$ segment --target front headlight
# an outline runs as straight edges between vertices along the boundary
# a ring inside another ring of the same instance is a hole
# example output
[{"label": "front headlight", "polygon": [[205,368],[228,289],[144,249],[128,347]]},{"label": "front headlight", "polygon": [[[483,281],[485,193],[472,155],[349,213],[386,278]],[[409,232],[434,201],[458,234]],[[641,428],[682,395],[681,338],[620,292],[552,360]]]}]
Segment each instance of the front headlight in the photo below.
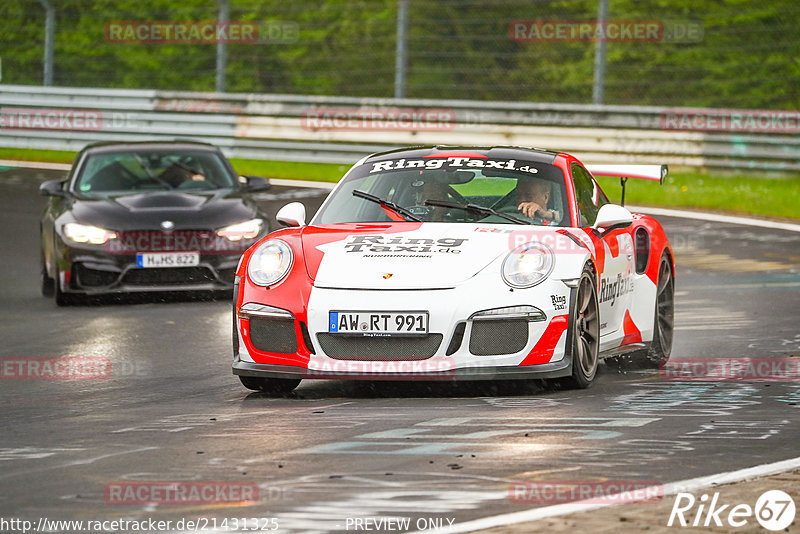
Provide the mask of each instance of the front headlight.
[{"label": "front headlight", "polygon": [[528,288],[539,284],[549,276],[553,269],[554,264],[552,251],[545,245],[538,243],[529,243],[516,248],[510,252],[503,262],[502,271],[503,280],[510,286],[516,288]]},{"label": "front headlight", "polygon": [[221,237],[225,237],[231,241],[239,241],[243,239],[251,239],[257,237],[260,233],[263,222],[261,219],[254,219],[247,221],[227,226],[216,231],[217,235]]},{"label": "front headlight", "polygon": [[71,241],[77,243],[104,244],[110,239],[118,238],[116,233],[105,229],[93,226],[70,222],[64,225],[64,235]]},{"label": "front headlight", "polygon": [[250,257],[248,265],[248,274],[253,283],[263,286],[268,286],[276,283],[286,276],[292,265],[293,259],[293,255],[291,247],[281,240],[273,239],[269,239],[257,247]]}]

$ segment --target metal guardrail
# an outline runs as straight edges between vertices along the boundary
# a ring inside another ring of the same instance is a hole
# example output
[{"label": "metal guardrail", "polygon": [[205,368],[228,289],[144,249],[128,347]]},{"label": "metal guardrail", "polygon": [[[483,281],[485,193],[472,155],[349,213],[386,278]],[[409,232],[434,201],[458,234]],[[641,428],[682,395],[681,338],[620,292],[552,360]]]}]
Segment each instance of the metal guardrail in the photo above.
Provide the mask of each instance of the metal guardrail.
[{"label": "metal guardrail", "polygon": [[[736,110],[671,109],[655,107],[486,102],[455,100],[389,99],[284,95],[197,93],[148,90],[93,89],[0,85],[0,146],[75,151],[92,141],[188,138],[218,144],[230,158],[351,163],[368,153],[408,145],[434,144],[487,146],[494,145],[533,146],[566,151],[592,163],[663,163],[692,166],[800,171],[800,113]],[[675,128],[677,117],[702,118],[712,131]],[[432,122],[413,122],[404,126],[396,119],[413,114],[438,118]],[[732,128],[736,115],[741,124],[750,124],[751,128]],[[90,116],[94,121],[76,120],[74,116]],[[720,128],[727,118],[728,128]],[[344,117],[337,123],[331,118]]]}]

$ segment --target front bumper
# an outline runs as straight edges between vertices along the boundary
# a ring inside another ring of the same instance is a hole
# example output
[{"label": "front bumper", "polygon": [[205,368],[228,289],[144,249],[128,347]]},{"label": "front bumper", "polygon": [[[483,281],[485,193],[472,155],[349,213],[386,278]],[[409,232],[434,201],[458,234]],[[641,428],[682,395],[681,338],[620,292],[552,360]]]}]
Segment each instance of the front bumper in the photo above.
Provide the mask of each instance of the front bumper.
[{"label": "front bumper", "polygon": [[64,244],[59,251],[57,262],[60,288],[65,293],[99,294],[159,291],[208,291],[232,289],[235,271],[241,252],[230,254],[200,254],[199,265],[190,267],[138,268],[135,254],[117,254],[108,252],[99,247],[81,247]]},{"label": "front bumper", "polygon": [[338,362],[329,370],[318,370],[286,365],[260,364],[238,360],[234,361],[232,369],[234,375],[250,377],[289,379],[334,379],[357,380],[420,380],[443,381],[495,380],[516,379],[542,379],[562,377],[571,375],[571,361],[569,357],[560,361],[532,366],[518,367],[499,366],[493,367],[486,366],[475,368],[461,368],[449,370],[422,370],[412,362],[395,362],[392,370],[383,362]]},{"label": "front bumper", "polygon": [[[482,291],[476,293],[474,286],[434,290],[376,291],[312,288],[305,308],[294,300],[281,303],[276,300],[260,298],[262,304],[285,311],[286,317],[256,318],[238,313],[243,305],[256,302],[255,296],[264,292],[250,285],[244,278],[243,282],[246,286],[234,319],[236,335],[233,368],[234,374],[253,377],[386,380],[483,380],[517,378],[552,378],[570,375],[572,369],[568,346],[569,306],[562,306],[560,302],[572,303],[572,290],[561,280],[549,280],[531,289],[510,291],[502,282],[474,281]],[[345,336],[328,333],[329,312],[342,310],[408,311],[425,309],[429,314],[429,336],[438,336],[433,340]],[[518,308],[522,306],[536,306],[544,316],[528,320],[504,317],[491,320],[476,318],[476,314],[500,308]]]}]

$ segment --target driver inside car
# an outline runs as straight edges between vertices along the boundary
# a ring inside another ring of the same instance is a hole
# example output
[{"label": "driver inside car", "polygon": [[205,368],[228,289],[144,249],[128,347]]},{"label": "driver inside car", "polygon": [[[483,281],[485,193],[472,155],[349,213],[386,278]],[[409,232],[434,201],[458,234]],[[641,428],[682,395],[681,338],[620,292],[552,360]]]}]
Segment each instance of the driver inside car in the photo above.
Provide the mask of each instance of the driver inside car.
[{"label": "driver inside car", "polygon": [[550,183],[544,180],[534,178],[518,180],[516,187],[514,190],[514,196],[518,211],[523,215],[529,218],[533,219],[537,218],[543,221],[557,223],[561,220],[561,213],[556,209],[547,209],[551,194]]},{"label": "driver inside car", "polygon": [[194,160],[190,159],[186,164],[174,162],[158,177],[162,180],[174,188],[178,188],[188,182],[206,182],[206,177],[197,168],[199,167]]}]

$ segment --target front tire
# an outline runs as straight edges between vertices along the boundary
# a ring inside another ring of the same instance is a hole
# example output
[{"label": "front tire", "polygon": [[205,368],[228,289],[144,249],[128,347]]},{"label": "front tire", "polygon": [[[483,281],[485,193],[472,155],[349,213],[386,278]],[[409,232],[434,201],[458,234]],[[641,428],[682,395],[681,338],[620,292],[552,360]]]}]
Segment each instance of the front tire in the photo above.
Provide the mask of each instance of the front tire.
[{"label": "front tire", "polygon": [[62,292],[61,285],[61,280],[60,271],[56,268],[54,283],[54,290],[53,294],[56,305],[60,307],[75,305],[81,302],[81,294]]},{"label": "front tire", "polygon": [[584,270],[578,284],[574,313],[571,319],[572,337],[572,375],[561,380],[562,386],[573,389],[584,389],[589,387],[593,382],[597,372],[599,348],[599,310],[595,277],[591,269],[587,266]]},{"label": "front tire", "polygon": [[255,391],[259,391],[271,396],[282,396],[287,394],[294,390],[299,384],[301,380],[295,379],[261,378],[257,377],[239,376],[240,381],[245,388]]},{"label": "front tire", "polygon": [[44,251],[42,250],[40,253],[40,289],[42,296],[49,298],[53,298],[55,293],[55,287],[56,283],[54,279],[48,276]]}]

